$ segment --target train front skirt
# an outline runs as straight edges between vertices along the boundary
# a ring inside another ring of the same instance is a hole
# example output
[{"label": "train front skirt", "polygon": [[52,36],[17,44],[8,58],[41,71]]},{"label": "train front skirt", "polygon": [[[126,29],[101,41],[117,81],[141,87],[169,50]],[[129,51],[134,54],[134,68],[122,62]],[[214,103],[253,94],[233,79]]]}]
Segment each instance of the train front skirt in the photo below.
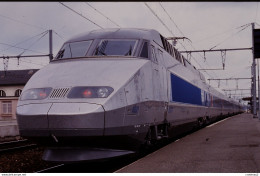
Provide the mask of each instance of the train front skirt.
[{"label": "train front skirt", "polygon": [[67,147],[69,148],[47,148],[44,152],[42,159],[46,161],[57,162],[61,162],[65,163],[72,162],[91,161],[96,160],[100,160],[118,157],[120,156],[133,154],[135,153],[134,151],[124,150],[109,149],[101,148],[71,148]]}]

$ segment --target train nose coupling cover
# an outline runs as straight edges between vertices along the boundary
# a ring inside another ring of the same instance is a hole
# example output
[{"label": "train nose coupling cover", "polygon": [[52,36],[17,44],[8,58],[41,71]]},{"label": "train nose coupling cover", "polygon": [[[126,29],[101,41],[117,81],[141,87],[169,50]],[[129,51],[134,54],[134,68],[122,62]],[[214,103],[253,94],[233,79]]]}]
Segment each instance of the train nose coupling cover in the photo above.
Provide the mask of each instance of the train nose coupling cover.
[{"label": "train nose coupling cover", "polygon": [[84,161],[99,160],[117,157],[125,155],[127,155],[135,153],[134,151],[122,150],[111,149],[95,148],[47,148],[49,149],[45,149],[42,159],[46,161],[57,162],[77,162]]}]

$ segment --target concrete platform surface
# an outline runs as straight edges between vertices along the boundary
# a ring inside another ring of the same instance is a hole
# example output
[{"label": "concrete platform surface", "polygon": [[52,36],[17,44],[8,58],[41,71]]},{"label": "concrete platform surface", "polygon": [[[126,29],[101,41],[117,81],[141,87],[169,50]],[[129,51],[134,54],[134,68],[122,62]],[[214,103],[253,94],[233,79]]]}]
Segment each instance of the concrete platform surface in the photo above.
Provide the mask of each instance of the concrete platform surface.
[{"label": "concrete platform surface", "polygon": [[244,113],[239,115],[233,116],[211,125],[182,138],[147,156],[117,171],[119,173],[196,173],[260,173],[260,121],[249,114]]}]

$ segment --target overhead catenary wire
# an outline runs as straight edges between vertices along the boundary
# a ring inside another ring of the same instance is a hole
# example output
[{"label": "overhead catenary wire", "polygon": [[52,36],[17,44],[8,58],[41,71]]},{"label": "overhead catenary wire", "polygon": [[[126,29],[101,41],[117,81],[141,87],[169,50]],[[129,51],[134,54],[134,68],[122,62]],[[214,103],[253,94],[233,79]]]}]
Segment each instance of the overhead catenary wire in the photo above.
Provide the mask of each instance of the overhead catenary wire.
[{"label": "overhead catenary wire", "polygon": [[211,50],[215,48],[230,38],[233,37],[239,33],[244,30],[252,24],[248,24],[240,30],[238,31],[234,34],[228,37],[214,46],[209,49]]},{"label": "overhead catenary wire", "polygon": [[[28,23],[26,23],[22,21],[12,18],[2,14],[0,14],[0,18],[1,17],[5,19],[7,19],[11,21],[19,23],[25,25],[35,28],[39,29],[40,30],[44,30],[46,31],[47,29],[43,27]],[[59,37],[64,40],[64,38],[54,30],[52,31]],[[8,47],[7,51],[9,49]],[[21,42],[22,43],[25,41]],[[2,44],[4,44],[3,42]],[[14,46],[16,46],[15,44]]]},{"label": "overhead catenary wire", "polygon": [[[35,28],[42,30],[48,30],[46,28],[32,24],[23,22],[23,21],[18,20],[7,16],[2,14],[0,14],[0,17],[7,19],[11,21],[12,21],[22,24]],[[53,30],[54,33],[62,39],[64,40],[62,36],[55,31]]]},{"label": "overhead catenary wire", "polygon": [[255,23],[257,18],[258,12],[258,8],[259,2],[257,2],[256,12],[254,21]]},{"label": "overhead catenary wire", "polygon": [[53,31],[57,36],[63,40],[65,40],[64,37],[63,37],[54,30]]},{"label": "overhead catenary wire", "polygon": [[21,44],[26,42],[30,40],[43,34],[47,32],[45,31],[41,33],[27,39],[13,45],[8,47],[9,48],[6,48],[2,50],[0,50],[0,52],[6,51]]},{"label": "overhead catenary wire", "polygon": [[[163,21],[156,13],[153,9],[152,11],[152,9],[145,1],[144,3],[146,6],[153,14],[165,27],[168,31],[168,33],[169,31],[174,38],[175,36],[172,31]],[[183,44],[181,42],[182,47],[186,50],[187,50]]]},{"label": "overhead catenary wire", "polygon": [[7,59],[14,58],[19,58],[32,57],[42,57],[46,56],[46,57],[50,55],[48,54],[44,54],[46,55],[22,55],[8,56],[0,56],[0,58],[4,59],[2,58],[9,58]]},{"label": "overhead catenary wire", "polygon": [[[30,60],[20,60],[21,63],[18,65],[24,67],[32,69],[31,68],[31,66],[29,67],[28,64],[31,64],[36,65],[42,67],[48,65],[48,63],[44,64],[46,63],[41,63],[37,62],[37,63]],[[15,64],[11,62],[7,63],[10,65],[14,65]],[[11,59],[10,57],[9,59]],[[16,63],[15,65],[17,65]]]},{"label": "overhead catenary wire", "polygon": [[[232,78],[238,75],[238,73],[242,72],[239,70],[237,70],[231,74],[230,78]],[[243,69],[247,70],[251,70],[251,65],[253,64],[250,64],[250,65],[242,67]]]},{"label": "overhead catenary wire", "polygon": [[35,25],[27,23],[21,21],[7,16],[0,14],[0,17],[13,21],[23,24],[29,26],[42,30],[47,30],[45,28]]},{"label": "overhead catenary wire", "polygon": [[[177,25],[171,17],[167,11],[163,6],[162,3],[159,2],[160,5],[164,11],[170,19],[171,21],[176,27],[183,36],[185,36],[182,31],[181,31]],[[251,25],[250,24],[247,24],[240,26],[235,29],[243,28],[243,27],[245,28],[241,30],[243,30],[249,26],[247,25]],[[195,49],[191,43],[189,43],[193,49]],[[198,65],[198,63],[195,58],[193,56],[194,61],[196,61],[197,63]],[[205,73],[209,75],[211,77],[209,73],[205,71]],[[203,55],[202,57],[200,53],[199,55],[203,58]],[[214,71],[213,73],[216,75]],[[208,65],[207,62],[206,64]],[[201,65],[200,67],[202,68]],[[216,70],[215,68],[214,70]],[[216,77],[218,77],[217,75]]]},{"label": "overhead catenary wire", "polygon": [[40,40],[47,34],[48,34],[48,31],[44,32],[46,33],[43,33],[41,37],[33,43],[26,49],[24,49],[24,51],[18,55],[20,56],[26,52],[27,50],[28,52],[28,48],[29,49],[34,45]]},{"label": "overhead catenary wire", "polygon": [[[168,12],[166,10],[162,5],[163,4],[159,3],[161,7],[162,7],[164,11],[170,19],[172,22],[177,28],[181,34],[185,36],[184,34],[177,25],[174,21],[170,16]],[[173,32],[168,28],[166,24],[162,21],[156,13],[145,3],[145,4],[157,18],[157,20],[158,18],[160,22],[161,21],[171,34],[174,36]],[[195,58],[191,55],[191,56],[196,63],[201,67],[199,68],[203,68]],[[213,77],[213,76],[209,74],[209,73],[205,71],[205,72],[209,77]],[[180,42],[180,43],[185,50],[187,51],[186,47]],[[192,44],[190,44],[193,48],[194,48]]]},{"label": "overhead catenary wire", "polygon": [[[144,3],[146,6],[152,13],[165,27],[171,34],[175,37],[175,36],[171,30],[169,28],[163,21],[163,19],[162,21],[158,15],[157,15],[155,11],[153,11],[149,5],[145,2]],[[201,68],[203,68],[196,60],[192,55],[191,56],[194,60],[200,67]],[[186,51],[187,50],[183,44],[181,43],[180,43],[183,47]],[[207,73],[211,78],[212,76],[208,73],[206,71],[206,75]]]},{"label": "overhead catenary wire", "polygon": [[171,21],[176,27],[183,36],[185,36],[178,26],[174,21],[166,10],[163,6],[161,2],[159,2],[160,5],[164,11],[170,19]]},{"label": "overhead catenary wire", "polygon": [[27,61],[21,60],[20,62],[28,63],[41,66],[45,66],[49,63],[45,64],[44,64],[42,63],[43,64],[39,63],[34,62],[30,61]]},{"label": "overhead catenary wire", "polygon": [[[31,60],[30,59],[22,60],[22,57],[20,61],[20,62],[33,64],[36,65],[43,66],[45,66],[49,63],[44,64],[46,63],[40,62],[34,62]],[[11,59],[17,59],[15,58],[8,58]],[[47,55],[46,57],[48,57]]]},{"label": "overhead catenary wire", "polygon": [[193,43],[198,43],[209,39],[212,38],[216,37],[217,36],[225,34],[229,32],[243,27],[249,24],[246,24],[238,27],[225,30],[216,34],[211,35],[202,39],[196,41]]},{"label": "overhead catenary wire", "polygon": [[[30,48],[42,38],[49,32],[47,31],[44,33],[43,33],[41,37],[27,48],[21,48],[19,49],[23,49],[23,53],[22,51],[20,54],[19,53],[17,57],[21,57],[22,53],[23,55],[26,51],[33,51],[28,48]],[[10,46],[13,47],[18,48],[15,46]],[[0,42],[0,44],[1,44],[1,43]],[[43,54],[44,54],[44,53],[43,52]],[[8,57],[8,56],[7,55],[7,57]],[[28,56],[27,55],[27,57],[28,57]]]},{"label": "overhead catenary wire", "polygon": [[[22,63],[27,63],[35,65],[42,66],[40,67],[48,65],[48,63],[39,62],[37,61],[38,62],[33,62],[33,61],[27,58],[25,59],[27,60],[22,60],[23,58],[23,56],[21,56],[21,58],[19,60],[18,64],[16,64],[14,65],[21,66],[19,65],[27,66]],[[6,60],[9,60],[13,59],[11,60],[15,59],[16,61],[17,57],[13,56],[9,56],[8,58],[8,56],[4,57],[3,55],[3,57],[1,56],[0,58],[6,58]],[[8,62],[8,65],[13,65],[15,64],[12,62]],[[31,58],[36,57],[37,57],[37,55],[33,56],[30,55]],[[42,54],[40,57],[44,57]],[[48,55],[45,56],[48,57]],[[26,56],[25,56],[24,57],[28,57]]]},{"label": "overhead catenary wire", "polygon": [[[22,24],[35,28],[42,30],[48,30],[46,28],[32,24],[23,22],[23,21],[18,20],[7,16],[2,14],[0,14],[0,17],[7,19],[11,21],[12,21]],[[54,30],[53,31],[54,33],[62,39],[64,40],[63,37]]]},{"label": "overhead catenary wire", "polygon": [[[232,37],[233,37],[239,33],[244,30],[252,24],[249,23],[244,25],[243,25],[236,28],[237,29],[242,28],[242,29],[238,31],[234,34],[230,36],[221,42],[216,45],[210,49],[208,49],[213,51],[214,48],[218,46],[224,42],[228,39]],[[249,50],[252,48],[245,48],[245,50]],[[240,50],[239,48],[238,50]]]},{"label": "overhead catenary wire", "polygon": [[[32,67],[28,67],[28,65],[29,64],[37,65],[38,66],[42,66],[40,67],[45,66],[49,63],[36,62],[38,63],[31,61],[33,60],[28,59],[24,60],[23,61],[21,57],[19,63],[21,64],[18,64],[19,66],[22,65],[22,66],[27,68],[31,68]],[[10,59],[14,60],[12,59],[16,59],[18,58],[11,57],[7,58],[10,60]],[[14,65],[14,63],[13,62],[9,62],[8,65]],[[26,66],[26,63],[29,63],[27,64]],[[17,65],[16,63],[15,65]]]},{"label": "overhead catenary wire", "polygon": [[[7,16],[0,14],[0,17],[7,19],[12,21],[17,22],[21,24],[22,24],[35,28],[42,30],[47,30],[47,29],[40,26],[39,26],[32,24],[26,23],[21,21]],[[58,36],[62,39],[64,38],[59,34],[53,30],[54,33],[58,35],[56,36]]]},{"label": "overhead catenary wire", "polygon": [[[170,19],[171,21],[176,27],[183,36],[185,36],[183,32],[182,32],[178,26],[171,17],[167,11],[163,6],[161,2],[159,2],[159,3],[161,7]],[[251,24],[247,24],[240,26],[235,29],[243,28],[242,27],[246,28]],[[193,49],[195,49],[193,45],[190,43],[189,43]],[[209,73],[205,71],[206,75],[207,74],[211,77],[213,77],[209,75]],[[198,63],[195,58],[193,56],[194,61],[196,61],[197,63],[198,65]],[[218,77],[215,72],[213,72],[216,76],[217,77]],[[203,55],[202,57],[200,53],[199,55],[203,58]],[[208,65],[207,61],[206,64]],[[200,67],[202,68],[201,65]]]},{"label": "overhead catenary wire", "polygon": [[[45,28],[35,25],[23,22],[19,20],[9,17],[5,15],[0,14],[0,17],[5,19],[9,19],[7,20],[15,22],[22,24],[39,29],[40,30],[45,30],[45,31],[41,33],[27,39],[13,45],[14,44],[9,44],[2,42],[1,41],[0,45],[3,45],[8,46],[8,47],[0,51],[1,52],[9,50],[10,48],[14,48],[23,50],[24,51],[17,56],[18,62],[18,64],[19,66],[20,60],[21,55],[25,53],[27,51],[36,52],[34,53],[39,53],[43,54],[42,56],[48,55],[44,53],[39,51],[31,50],[30,48],[34,45],[42,38],[48,33],[48,29],[47,31]],[[21,47],[19,47],[17,46],[28,41],[40,35],[43,35],[40,38],[28,47],[27,48]],[[64,40],[64,38],[59,34],[55,31],[53,30],[54,33],[59,37]],[[7,56],[5,56],[5,60],[9,60],[10,58]],[[35,63],[29,62],[26,63],[30,63],[34,64]],[[45,66],[41,64],[39,64],[42,66]],[[22,62],[27,62],[25,61],[21,61]],[[32,57],[34,56],[36,55],[32,55]],[[30,56],[25,56],[28,57]],[[1,58],[3,58],[2,56]],[[35,65],[37,65],[36,63]]]},{"label": "overhead catenary wire", "polygon": [[207,52],[211,52],[222,51],[230,51],[245,50],[252,50],[252,47],[248,47],[250,48],[230,48],[222,49],[218,49],[212,50],[214,49],[210,50],[198,50],[184,51],[180,51],[180,53],[185,53],[200,52],[205,52],[203,53]]},{"label": "overhead catenary wire", "polygon": [[256,22],[254,23],[259,26],[260,26],[260,24]]},{"label": "overhead catenary wire", "polygon": [[101,12],[91,5],[89,4],[91,3],[85,2],[86,4],[97,12],[111,22],[118,27],[122,27],[108,17]]},{"label": "overhead catenary wire", "polygon": [[[1,42],[0,41],[0,45],[12,46],[13,47],[19,49],[25,50],[25,48],[19,47],[9,44]],[[37,53],[45,54],[47,54],[39,51],[28,49],[26,50]]]},{"label": "overhead catenary wire", "polygon": [[[185,36],[183,32],[182,32],[178,26],[171,17],[167,11],[163,6],[162,3],[159,2],[159,3],[161,7],[169,18],[171,22],[175,25],[179,32],[184,36]],[[202,68],[202,67],[191,54],[190,55],[198,65]],[[245,27],[246,29],[248,26],[248,24],[244,24],[246,25],[243,25],[237,28]],[[212,77],[209,73],[205,71],[205,73],[211,77]],[[195,49],[193,45],[190,43],[189,43],[193,49]],[[198,54],[203,58],[203,56],[201,56],[198,52]],[[216,75],[216,74],[214,71],[213,73]],[[208,65],[207,61],[206,64]],[[230,31],[229,29],[228,31]],[[217,75],[216,77],[218,77]]]},{"label": "overhead catenary wire", "polygon": [[149,5],[145,2],[144,3],[146,6],[153,14],[164,26],[174,37],[175,35],[173,33],[163,21],[163,19],[162,21],[159,17],[156,13],[156,12],[153,11]]},{"label": "overhead catenary wire", "polygon": [[102,29],[104,28],[93,21],[86,17],[80,13],[73,9],[61,2],[59,2],[59,3],[73,12],[77,14],[83,18],[87,20],[98,27]]},{"label": "overhead catenary wire", "polygon": [[[22,56],[22,54],[23,54],[27,51],[40,40],[48,33],[48,31],[44,31],[46,32],[40,34],[43,35],[34,42],[27,48],[23,48],[23,52],[16,56],[6,56],[0,57],[1,58],[3,59],[4,65],[4,70],[6,71],[8,66],[8,62],[10,58],[17,58],[18,60],[18,66],[20,62],[26,62],[26,61],[21,61],[20,58],[23,57],[37,57],[50,56],[48,55],[34,55]],[[35,64],[33,62],[29,62],[27,61],[27,63],[28,63]],[[37,65],[46,66],[41,64],[36,64],[34,65]],[[15,46],[10,46],[13,47],[17,47]]]}]

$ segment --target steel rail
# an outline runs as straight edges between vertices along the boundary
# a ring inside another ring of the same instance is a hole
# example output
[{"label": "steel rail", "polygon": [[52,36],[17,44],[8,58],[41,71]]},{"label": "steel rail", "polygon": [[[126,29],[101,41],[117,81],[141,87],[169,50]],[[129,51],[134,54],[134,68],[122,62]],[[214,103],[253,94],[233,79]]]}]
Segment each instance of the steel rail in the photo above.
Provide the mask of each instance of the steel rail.
[{"label": "steel rail", "polygon": [[34,172],[37,173],[46,173],[47,170],[48,172],[61,167],[65,166],[65,164],[61,164],[59,165],[58,165],[51,167],[38,171]]},{"label": "steel rail", "polygon": [[29,141],[26,139],[22,140],[18,140],[5,142],[0,143],[0,146],[3,145],[17,143]]},{"label": "steel rail", "polygon": [[15,147],[10,148],[0,149],[0,153],[13,151],[16,150],[28,148],[36,147],[38,145],[34,144],[31,144],[27,145]]}]

